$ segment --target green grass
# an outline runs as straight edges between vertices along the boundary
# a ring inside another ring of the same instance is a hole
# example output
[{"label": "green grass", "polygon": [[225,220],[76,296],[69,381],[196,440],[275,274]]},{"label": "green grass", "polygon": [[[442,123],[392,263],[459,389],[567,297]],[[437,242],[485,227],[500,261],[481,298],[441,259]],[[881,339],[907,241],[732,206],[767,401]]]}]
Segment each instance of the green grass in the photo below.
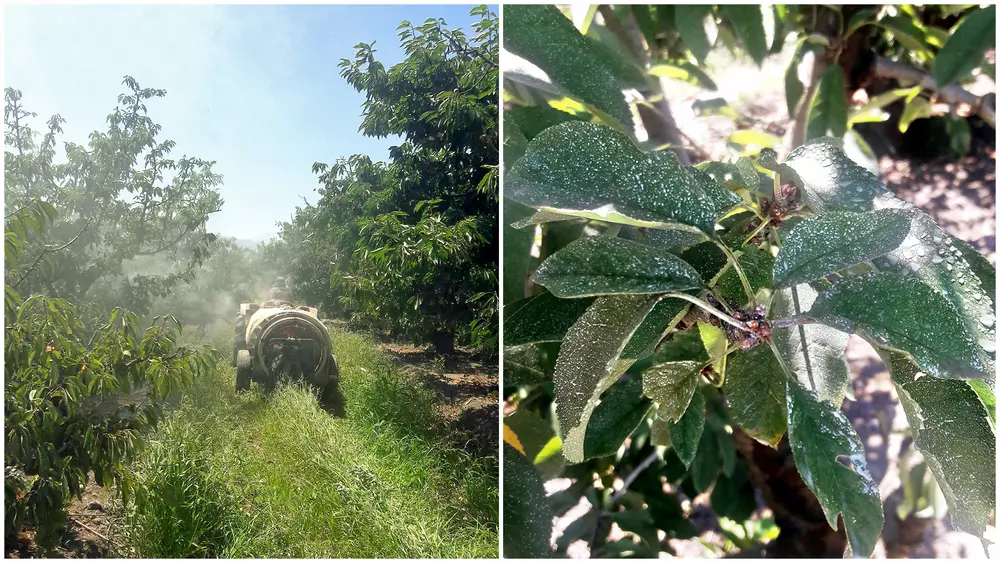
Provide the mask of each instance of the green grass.
[{"label": "green grass", "polygon": [[346,416],[338,419],[322,409],[310,389],[288,384],[266,398],[255,391],[239,396],[234,391],[235,376],[227,361],[213,376],[197,382],[182,404],[155,432],[134,470],[137,495],[125,508],[125,539],[139,557],[340,557],[473,558],[498,556],[498,468],[496,458],[476,459],[452,446],[434,412],[435,396],[398,372],[388,358],[367,338],[332,328],[335,354],[340,365]]}]

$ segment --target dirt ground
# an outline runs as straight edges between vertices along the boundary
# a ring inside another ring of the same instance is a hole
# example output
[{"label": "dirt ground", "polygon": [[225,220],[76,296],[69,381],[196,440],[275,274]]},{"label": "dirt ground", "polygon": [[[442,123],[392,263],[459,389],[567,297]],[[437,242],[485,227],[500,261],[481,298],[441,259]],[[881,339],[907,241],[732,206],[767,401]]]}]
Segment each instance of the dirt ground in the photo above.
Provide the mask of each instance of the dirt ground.
[{"label": "dirt ground", "polygon": [[[68,508],[69,517],[66,523],[61,543],[52,553],[48,554],[48,558],[89,558],[122,557],[115,549],[115,537],[116,523],[109,510],[112,501],[110,493],[95,483],[92,475],[80,499],[73,498]],[[44,556],[34,542],[35,530],[27,529],[22,531],[14,544],[5,544],[5,558],[12,559],[35,558]]]},{"label": "dirt ground", "polygon": [[398,362],[405,372],[418,379],[426,387],[438,393],[442,399],[439,412],[448,426],[455,432],[454,439],[458,445],[477,456],[497,455],[499,444],[499,403],[498,380],[499,368],[496,360],[477,355],[467,350],[457,349],[454,354],[439,356],[434,351],[407,345],[380,342],[379,346]]}]

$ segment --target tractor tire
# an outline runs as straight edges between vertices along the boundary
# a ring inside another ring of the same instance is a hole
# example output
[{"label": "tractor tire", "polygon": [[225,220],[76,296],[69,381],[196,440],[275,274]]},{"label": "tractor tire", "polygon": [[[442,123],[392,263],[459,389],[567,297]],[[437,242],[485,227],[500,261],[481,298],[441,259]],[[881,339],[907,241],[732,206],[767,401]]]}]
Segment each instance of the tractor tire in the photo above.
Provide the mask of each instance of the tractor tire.
[{"label": "tractor tire", "polygon": [[249,351],[245,349],[239,349],[236,354],[236,390],[241,391],[249,389],[252,377],[252,360]]}]

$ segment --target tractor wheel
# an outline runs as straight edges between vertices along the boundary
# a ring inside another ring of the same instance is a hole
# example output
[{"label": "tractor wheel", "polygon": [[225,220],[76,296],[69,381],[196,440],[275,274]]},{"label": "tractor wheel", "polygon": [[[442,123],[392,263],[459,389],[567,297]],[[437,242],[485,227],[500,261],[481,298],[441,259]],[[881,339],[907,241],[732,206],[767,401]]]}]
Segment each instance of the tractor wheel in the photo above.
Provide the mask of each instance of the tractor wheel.
[{"label": "tractor wheel", "polygon": [[244,349],[239,349],[236,355],[236,391],[248,390],[250,386],[252,375],[252,361],[248,350]]}]

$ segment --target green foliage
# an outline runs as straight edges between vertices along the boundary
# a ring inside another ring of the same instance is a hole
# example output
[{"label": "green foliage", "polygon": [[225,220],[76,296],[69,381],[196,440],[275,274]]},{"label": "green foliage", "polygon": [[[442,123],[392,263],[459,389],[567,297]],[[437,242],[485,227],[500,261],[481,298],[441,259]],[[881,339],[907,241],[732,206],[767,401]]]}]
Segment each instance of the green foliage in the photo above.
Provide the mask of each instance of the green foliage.
[{"label": "green foliage", "polygon": [[[570,525],[556,544],[561,551],[576,538],[588,538],[593,553],[657,553],[656,530],[677,534],[676,526],[656,516],[654,508],[663,494],[657,475],[666,470],[666,480],[691,493],[712,491],[713,510],[723,516],[749,517],[753,499],[745,465],[737,462],[731,428],[739,427],[756,440],[775,445],[787,434],[796,466],[835,529],[841,515],[849,541],[849,555],[870,556],[883,525],[881,498],[865,465],[864,446],[839,407],[852,388],[843,355],[850,332],[868,339],[882,354],[897,354],[921,373],[919,382],[949,383],[955,389],[920,392],[921,407],[906,407],[913,428],[931,429],[915,446],[941,462],[928,463],[966,528],[981,534],[993,506],[994,479],[987,452],[981,457],[955,453],[966,446],[958,436],[967,427],[976,428],[975,448],[988,449],[996,439],[986,405],[991,404],[995,317],[972,314],[991,302],[962,252],[927,217],[894,198],[875,178],[849,159],[834,139],[823,137],[794,150],[783,162],[764,152],[756,164],[772,171],[774,186],[792,184],[773,195],[747,189],[746,182],[721,182],[737,163],[720,164],[715,175],[644,154],[631,139],[604,124],[556,123],[530,140],[520,159],[510,164],[510,195],[537,210],[541,222],[540,264],[532,279],[536,296],[513,304],[504,319],[515,346],[504,352],[521,375],[504,381],[518,408],[546,420],[562,443],[563,475],[578,481],[546,502],[517,500],[519,521],[526,525],[586,494],[596,508]],[[654,214],[681,194],[742,190],[739,201],[746,214],[740,221],[727,213],[733,204],[722,196],[683,200],[685,217],[710,217],[711,226],[689,220],[685,225],[695,237],[687,239],[670,235],[679,223]],[[602,531],[609,521],[635,533],[629,540],[605,546]],[[505,439],[520,445],[518,428],[508,425]],[[952,409],[965,411],[968,421],[955,424]],[[962,268],[962,284],[943,274]],[[639,482],[654,481],[661,491],[654,493]],[[567,230],[568,221],[584,223],[584,229]],[[981,261],[975,263],[983,278],[990,277]],[[675,285],[681,270],[690,284]],[[894,376],[897,386],[906,384],[905,375]],[[683,303],[653,314],[661,305]],[[616,490],[615,475],[626,480]]]},{"label": "green foliage", "polygon": [[[72,496],[80,496],[91,471],[98,485],[115,485],[125,494],[132,490],[125,467],[142,447],[144,436],[162,416],[166,400],[213,367],[209,354],[178,344],[181,326],[173,317],[160,317],[145,329],[138,316],[116,307],[101,327],[87,326],[72,303],[64,299],[35,294],[23,300],[12,286],[5,290],[4,366],[5,370],[5,538],[12,538],[25,524],[37,529],[36,542],[46,550],[54,546],[66,515],[65,505]],[[27,238],[43,236],[58,217],[53,206],[36,199],[7,217],[5,228],[7,278],[24,271],[19,268]]]},{"label": "green foliage", "polygon": [[[222,177],[212,171],[213,162],[194,157],[170,158],[175,142],[156,138],[162,128],[148,116],[146,104],[167,94],[164,90],[144,88],[127,75],[123,82],[127,91],[118,97],[118,105],[108,117],[108,131],[93,131],[86,145],[64,142],[64,154],[59,155],[56,146],[64,121],[58,114],[51,118],[39,144],[29,121],[37,115],[25,109],[20,90],[5,89],[5,211],[8,215],[37,199],[63,210],[44,235],[23,237],[21,252],[35,258],[18,267],[6,266],[4,280],[25,294],[40,293],[76,301],[98,302],[106,313],[118,305],[145,315],[152,300],[168,294],[180,284],[191,281],[216,237],[204,229],[209,216],[221,208],[222,201],[216,188]],[[161,259],[160,272],[144,274],[133,262],[154,257]]]},{"label": "green foliage", "polygon": [[497,268],[498,166],[498,29],[496,16],[483,7],[473,9],[475,37],[447,28],[442,20],[430,20],[419,26],[404,21],[397,29],[407,59],[387,70],[376,58],[373,45],[359,44],[354,58],[340,61],[341,76],[365,98],[361,131],[369,136],[401,135],[404,142],[391,148],[387,162],[374,162],[365,154],[341,158],[331,165],[316,163],[312,169],[320,176],[319,201],[297,209],[293,219],[283,224],[277,245],[290,270],[295,294],[334,315],[349,316],[356,321],[421,342],[433,341],[444,352],[457,340],[487,350],[496,348],[499,301]]}]

